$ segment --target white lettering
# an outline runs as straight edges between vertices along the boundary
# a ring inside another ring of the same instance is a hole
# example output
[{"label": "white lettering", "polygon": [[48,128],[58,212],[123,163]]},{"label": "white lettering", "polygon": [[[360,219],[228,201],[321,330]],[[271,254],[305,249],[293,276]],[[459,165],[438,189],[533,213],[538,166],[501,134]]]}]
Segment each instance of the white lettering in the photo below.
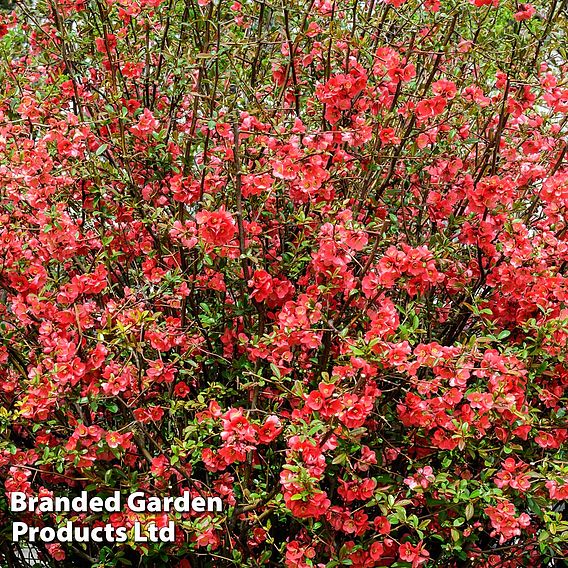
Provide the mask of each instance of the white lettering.
[{"label": "white lettering", "polygon": [[190,512],[190,504],[189,500],[190,498],[190,494],[188,491],[184,491],[183,495],[175,499],[173,506],[175,511],[180,512]]},{"label": "white lettering", "polygon": [[103,506],[103,499],[100,497],[94,497],[90,500],[89,507],[92,512],[94,512],[98,513],[102,512]]},{"label": "white lettering", "polygon": [[192,509],[196,512],[204,512],[205,510],[206,502],[204,498],[200,497],[197,497],[193,499],[192,504]]},{"label": "white lettering", "polygon": [[14,522],[12,528],[12,542],[19,542],[21,536],[25,535],[28,531],[28,525],[23,522]]},{"label": "white lettering", "polygon": [[88,512],[88,507],[87,503],[88,495],[86,491],[82,491],[80,496],[73,498],[69,508],[65,509],[66,512],[71,510],[75,512]]},{"label": "white lettering", "polygon": [[120,495],[120,491],[115,491],[113,496],[106,498],[104,508],[105,512],[120,512],[121,508]]},{"label": "white lettering", "polygon": [[137,522],[135,522],[134,527],[134,532],[133,537],[135,542],[147,542],[148,538],[142,534],[142,528],[141,523]]},{"label": "white lettering", "polygon": [[175,526],[173,521],[170,521],[166,527],[162,527],[159,532],[158,539],[159,542],[175,542]]},{"label": "white lettering", "polygon": [[104,529],[103,527],[97,527],[92,530],[91,535],[91,540],[94,542],[99,542],[97,543],[103,542],[103,539],[101,535]]},{"label": "white lettering", "polygon": [[10,510],[13,512],[21,512],[27,510],[27,495],[23,492],[12,492],[10,496]]},{"label": "white lettering", "polygon": [[119,543],[123,543],[127,541],[128,540],[128,536],[127,532],[126,527],[117,527],[115,530],[115,542]]},{"label": "white lettering", "polygon": [[223,509],[223,505],[222,501],[220,497],[208,497],[207,500],[207,511],[212,512],[221,512]]},{"label": "white lettering", "polygon": [[56,539],[56,530],[51,527],[43,527],[40,531],[39,536],[40,540],[47,543],[52,542]]},{"label": "white lettering", "polygon": [[145,508],[144,493],[140,492],[135,492],[128,496],[127,504],[129,509],[133,512],[145,512]]}]

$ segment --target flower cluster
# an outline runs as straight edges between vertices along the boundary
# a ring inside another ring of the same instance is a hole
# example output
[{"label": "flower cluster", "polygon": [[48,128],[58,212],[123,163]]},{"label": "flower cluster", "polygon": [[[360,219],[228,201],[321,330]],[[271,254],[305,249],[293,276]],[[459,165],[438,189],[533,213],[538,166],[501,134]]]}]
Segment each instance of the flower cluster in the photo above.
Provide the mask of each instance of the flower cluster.
[{"label": "flower cluster", "polygon": [[[503,566],[551,566],[565,555],[568,486],[566,405],[568,400],[568,235],[567,64],[562,60],[566,3],[543,0],[426,0],[259,2],[156,0],[53,0],[0,9],[0,484],[7,495],[20,490],[30,496],[143,491],[149,495],[220,497],[224,511],[69,515],[38,512],[15,515],[0,498],[0,565],[24,568],[8,532],[14,519],[54,528],[67,522],[127,527],[127,543],[37,544],[41,566],[65,565],[332,568]],[[170,523],[176,526],[175,543],[134,542],[134,523]]]}]

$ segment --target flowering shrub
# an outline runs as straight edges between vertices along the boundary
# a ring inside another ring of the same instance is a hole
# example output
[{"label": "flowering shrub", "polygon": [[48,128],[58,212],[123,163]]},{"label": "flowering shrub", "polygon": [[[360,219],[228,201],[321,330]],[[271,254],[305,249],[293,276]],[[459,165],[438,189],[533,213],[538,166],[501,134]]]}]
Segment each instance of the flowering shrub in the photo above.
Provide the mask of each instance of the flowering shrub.
[{"label": "flowering shrub", "polygon": [[11,543],[8,498],[14,490],[37,496],[143,491],[153,495],[209,495],[223,498],[223,512],[82,514],[27,513],[17,516],[38,526],[60,526],[72,517],[80,525],[176,522],[176,543],[37,543],[46,565],[224,567],[561,566],[568,542],[567,388],[568,384],[568,220],[566,2],[554,0],[366,0],[286,2],[199,0],[38,0],[2,13],[0,27],[0,328],[0,481],[5,489],[0,504],[2,566],[24,566],[20,543]]}]

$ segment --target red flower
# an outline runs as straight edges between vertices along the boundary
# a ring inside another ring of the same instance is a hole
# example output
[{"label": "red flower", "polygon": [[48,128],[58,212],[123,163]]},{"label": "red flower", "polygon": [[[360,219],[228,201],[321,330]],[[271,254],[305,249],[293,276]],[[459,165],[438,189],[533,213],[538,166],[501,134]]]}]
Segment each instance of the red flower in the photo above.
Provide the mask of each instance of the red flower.
[{"label": "red flower", "polygon": [[182,398],[186,398],[187,396],[191,391],[190,387],[184,382],[182,381],[177,383],[174,389],[174,394],[179,397]]},{"label": "red flower", "polygon": [[66,558],[66,554],[64,550],[61,545],[62,544],[56,543],[51,544],[46,544],[46,548],[48,552],[53,559],[57,561],[62,561]]},{"label": "red flower", "polygon": [[526,472],[529,466],[521,461],[517,462],[512,458],[507,458],[503,463],[502,469],[499,471],[494,479],[495,484],[501,489],[508,487],[521,491],[526,491],[530,488],[531,484],[529,480],[529,476]]},{"label": "red flower", "polygon": [[159,124],[155,118],[150,110],[146,108],[143,112],[136,126],[131,127],[130,130],[132,133],[140,138],[146,138],[154,132],[158,130]]},{"label": "red flower", "polygon": [[322,394],[319,390],[317,391],[312,391],[308,396],[306,400],[306,407],[314,411],[320,411],[324,404],[324,399]]},{"label": "red flower", "polygon": [[267,418],[262,426],[257,429],[258,438],[260,442],[265,444],[269,443],[275,439],[282,431],[282,426],[280,421],[277,416],[272,415]]},{"label": "red flower", "polygon": [[416,106],[415,112],[417,117],[420,121],[426,120],[428,118],[432,118],[442,113],[446,106],[446,99],[441,96],[437,96],[431,99],[426,99],[419,102]]},{"label": "red flower", "polygon": [[256,434],[255,430],[243,414],[242,409],[229,409],[222,417],[223,431],[221,434],[221,438],[227,442],[242,441],[252,443],[256,442]]},{"label": "red flower", "polygon": [[489,6],[497,7],[499,3],[499,0],[469,0],[470,3],[475,5],[476,7]]},{"label": "red flower", "polygon": [[382,543],[375,541],[371,546],[369,550],[369,554],[372,560],[377,561],[379,561],[382,557],[384,553],[384,547]]},{"label": "red flower", "polygon": [[272,277],[265,270],[256,270],[252,279],[248,281],[248,286],[253,289],[251,296],[260,302],[265,300],[272,294],[273,281]]},{"label": "red flower", "polygon": [[391,525],[387,518],[383,516],[379,516],[374,519],[373,525],[376,531],[383,535],[389,534],[391,529]]},{"label": "red flower", "polygon": [[422,541],[415,546],[408,542],[401,545],[399,549],[399,555],[401,560],[412,563],[412,568],[416,568],[421,565],[427,562],[430,555],[428,551],[424,549]]},{"label": "red flower", "polygon": [[504,500],[495,507],[488,507],[483,510],[489,517],[494,530],[491,534],[491,536],[499,535],[499,543],[502,544],[513,537],[521,535],[521,529],[528,527],[530,524],[530,518],[527,513],[523,513],[518,517],[514,516],[516,512],[515,507],[511,502]]},{"label": "red flower", "polygon": [[111,52],[116,48],[117,44],[116,36],[113,34],[106,34],[105,38],[95,38],[95,44],[98,51],[106,55]]},{"label": "red flower", "polygon": [[222,207],[216,211],[202,211],[196,214],[196,218],[199,228],[199,235],[203,240],[209,244],[217,246],[225,245],[232,240],[236,233],[236,224],[231,214]]},{"label": "red flower", "polygon": [[522,21],[530,19],[536,14],[536,8],[531,4],[519,4],[519,10],[513,15],[514,19],[518,21]]},{"label": "red flower", "polygon": [[311,517],[318,518],[323,515],[330,505],[330,501],[324,491],[321,491],[309,496],[301,496],[300,494],[292,495],[286,492],[284,494],[286,505],[289,508],[293,515],[299,518],[309,518]]}]

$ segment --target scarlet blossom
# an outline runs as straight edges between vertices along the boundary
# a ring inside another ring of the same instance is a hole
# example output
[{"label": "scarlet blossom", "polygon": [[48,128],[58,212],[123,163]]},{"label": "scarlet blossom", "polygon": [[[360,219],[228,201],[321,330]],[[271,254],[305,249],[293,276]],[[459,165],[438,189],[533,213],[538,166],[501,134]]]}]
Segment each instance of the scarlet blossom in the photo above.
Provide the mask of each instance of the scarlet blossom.
[{"label": "scarlet blossom", "polygon": [[499,0],[469,0],[469,2],[477,7],[488,6],[490,6],[497,7],[499,3]]},{"label": "scarlet blossom", "polygon": [[359,460],[356,465],[357,469],[361,471],[368,471],[371,466],[377,464],[377,460],[375,452],[368,447],[364,445],[361,449],[361,456]]},{"label": "scarlet blossom", "polygon": [[282,431],[282,427],[280,419],[276,416],[272,415],[267,418],[261,427],[257,427],[257,433],[259,442],[266,444],[272,442]]},{"label": "scarlet blossom", "polygon": [[222,207],[216,211],[207,211],[203,210],[196,214],[196,219],[198,226],[199,235],[206,243],[217,246],[228,244],[232,240],[235,235],[237,230],[235,221],[231,214]]},{"label": "scarlet blossom", "polygon": [[343,499],[347,503],[357,500],[365,500],[371,497],[375,489],[377,484],[375,480],[371,478],[368,478],[360,481],[354,480],[356,481],[347,482],[341,479],[339,481],[338,493]]},{"label": "scarlet blossom", "polygon": [[524,492],[530,488],[529,476],[527,472],[528,466],[521,461],[517,462],[512,458],[508,458],[503,462],[502,469],[497,474],[494,481],[498,488],[503,488],[510,487]]},{"label": "scarlet blossom", "polygon": [[522,21],[530,19],[536,14],[536,8],[531,4],[526,4],[522,3],[524,4],[519,4],[519,10],[513,15],[514,19],[518,21]]},{"label": "scarlet blossom", "polygon": [[117,44],[116,36],[113,34],[106,34],[104,38],[95,38],[95,44],[98,51],[104,54],[111,52],[116,48]]},{"label": "scarlet blossom", "polygon": [[269,273],[263,270],[255,270],[253,277],[248,283],[249,287],[253,289],[251,296],[259,301],[263,301],[267,299],[272,292],[273,280]]},{"label": "scarlet blossom", "polygon": [[221,438],[225,441],[231,443],[235,441],[244,441],[252,443],[256,442],[256,431],[244,415],[242,409],[229,409],[222,417],[223,432],[221,434]]},{"label": "scarlet blossom", "polygon": [[335,390],[335,385],[331,383],[320,383],[318,387],[319,392],[320,392],[325,399],[326,399],[332,396]]},{"label": "scarlet blossom", "polygon": [[194,537],[197,547],[209,547],[209,550],[214,550],[218,548],[220,544],[220,540],[218,532],[213,525],[211,518],[205,515],[198,524],[199,530],[197,530]]},{"label": "scarlet blossom", "polygon": [[167,457],[163,455],[161,455],[154,458],[152,462],[151,470],[153,474],[160,477],[164,477],[165,473],[169,466],[169,461]]},{"label": "scarlet blossom", "polygon": [[432,12],[438,12],[440,8],[441,4],[440,0],[424,0],[424,5],[426,9]]},{"label": "scarlet blossom", "polygon": [[499,535],[499,543],[502,544],[513,537],[521,534],[521,530],[528,527],[531,522],[528,513],[522,513],[517,517],[515,517],[516,510],[514,504],[506,500],[502,500],[496,507],[491,506],[484,509],[489,518],[494,529],[491,535]]},{"label": "scarlet blossom", "polygon": [[379,516],[374,519],[373,524],[374,527],[380,534],[385,535],[389,534],[391,529],[391,525],[387,518],[383,516]]},{"label": "scarlet blossom", "polygon": [[324,399],[322,394],[319,390],[317,391],[312,391],[308,396],[306,400],[306,407],[314,411],[319,411],[324,404]]},{"label": "scarlet blossom", "polygon": [[316,95],[321,102],[326,104],[326,109],[325,118],[332,124],[337,123],[341,117],[341,113],[351,108],[352,101],[365,87],[367,83],[367,75],[361,66],[353,59],[349,61],[351,68],[349,73],[341,74],[337,74],[332,77],[324,84],[319,84],[316,90]]},{"label": "scarlet blossom", "polygon": [[564,500],[568,499],[568,479],[563,483],[556,480],[548,480],[545,485],[549,491],[550,498],[556,500]]},{"label": "scarlet blossom", "polygon": [[51,544],[46,544],[46,548],[49,554],[54,560],[58,561],[62,561],[66,558],[66,554],[64,550],[61,545],[62,544],[56,543]]},{"label": "scarlet blossom", "polygon": [[306,565],[303,559],[311,560],[310,559],[314,558],[316,553],[314,547],[309,544],[302,544],[295,540],[294,540],[286,544],[286,562],[289,567],[296,566],[300,567],[309,566],[311,563]]},{"label": "scarlet blossom", "polygon": [[264,192],[269,191],[272,187],[275,181],[273,177],[270,174],[254,175],[249,174],[242,177],[242,192],[244,197],[248,197],[262,194]]},{"label": "scarlet blossom", "polygon": [[124,64],[122,70],[122,74],[127,77],[133,78],[137,78],[141,76],[143,71],[143,67],[144,67],[143,63],[136,63],[128,62]]},{"label": "scarlet blossom", "polygon": [[401,544],[399,551],[399,555],[400,559],[411,563],[412,568],[416,568],[424,564],[428,561],[430,554],[424,547],[423,542],[420,542],[415,546],[408,542]]},{"label": "scarlet blossom", "polygon": [[468,393],[467,398],[470,404],[471,408],[479,409],[483,412],[487,412],[489,410],[493,407],[493,397],[491,393],[485,393],[473,392],[469,394]]},{"label": "scarlet blossom", "polygon": [[150,110],[146,108],[141,115],[138,122],[135,126],[131,127],[130,130],[134,135],[140,138],[144,138],[148,137],[152,133],[158,130],[159,124]]},{"label": "scarlet blossom", "polygon": [[457,90],[456,86],[454,82],[446,79],[441,79],[432,83],[432,89],[435,94],[440,95],[448,99],[452,99],[456,96]]},{"label": "scarlet blossom", "polygon": [[184,382],[182,381],[178,382],[174,388],[174,393],[175,395],[180,397],[181,398],[186,398],[187,396],[191,391],[190,387]]},{"label": "scarlet blossom", "polygon": [[250,449],[246,446],[239,444],[227,443],[220,448],[218,452],[220,458],[224,459],[226,466],[236,462],[241,462],[246,459],[247,451]]},{"label": "scarlet blossom", "polygon": [[[292,495],[287,492],[284,493],[284,497],[286,505],[295,516],[299,518],[311,518],[309,517],[319,518],[330,507],[330,502],[325,491],[319,491],[314,494],[304,497],[299,494]],[[296,498],[297,496],[301,498]]]},{"label": "scarlet blossom", "polygon": [[225,138],[232,138],[232,129],[230,124],[228,123],[224,123],[218,122],[215,127],[217,134],[222,137]]},{"label": "scarlet blossom", "polygon": [[430,99],[425,99],[418,102],[416,106],[415,112],[418,119],[422,121],[436,116],[442,113],[446,106],[446,99],[439,95]]},{"label": "scarlet blossom", "polygon": [[212,472],[221,471],[225,469],[228,464],[222,456],[218,454],[213,452],[211,448],[204,448],[201,453],[201,458],[205,465],[208,471]]},{"label": "scarlet blossom", "polygon": [[414,489],[419,488],[426,489],[435,479],[432,468],[430,466],[426,466],[423,468],[419,468],[415,474],[411,477],[405,479],[404,483],[408,485],[410,489]]},{"label": "scarlet blossom", "polygon": [[379,134],[382,144],[391,144],[395,145],[400,143],[400,139],[396,136],[396,132],[393,128],[387,127],[389,128],[382,128]]},{"label": "scarlet blossom", "polygon": [[138,408],[133,411],[134,418],[139,422],[143,422],[158,421],[162,419],[164,415],[164,409],[160,407],[156,406],[152,406],[147,409],[143,408]]},{"label": "scarlet blossom", "polygon": [[20,492],[31,493],[31,485],[28,480],[32,473],[29,469],[18,467],[10,467],[9,471],[9,475],[5,482],[5,486],[7,493],[16,492]]},{"label": "scarlet blossom", "polygon": [[110,448],[116,448],[120,447],[126,449],[131,444],[128,442],[129,434],[121,434],[117,432],[109,432],[106,436],[106,442]]},{"label": "scarlet blossom", "polygon": [[369,554],[370,558],[374,561],[379,561],[382,557],[384,553],[384,548],[383,544],[377,541],[373,542],[369,550]]}]

